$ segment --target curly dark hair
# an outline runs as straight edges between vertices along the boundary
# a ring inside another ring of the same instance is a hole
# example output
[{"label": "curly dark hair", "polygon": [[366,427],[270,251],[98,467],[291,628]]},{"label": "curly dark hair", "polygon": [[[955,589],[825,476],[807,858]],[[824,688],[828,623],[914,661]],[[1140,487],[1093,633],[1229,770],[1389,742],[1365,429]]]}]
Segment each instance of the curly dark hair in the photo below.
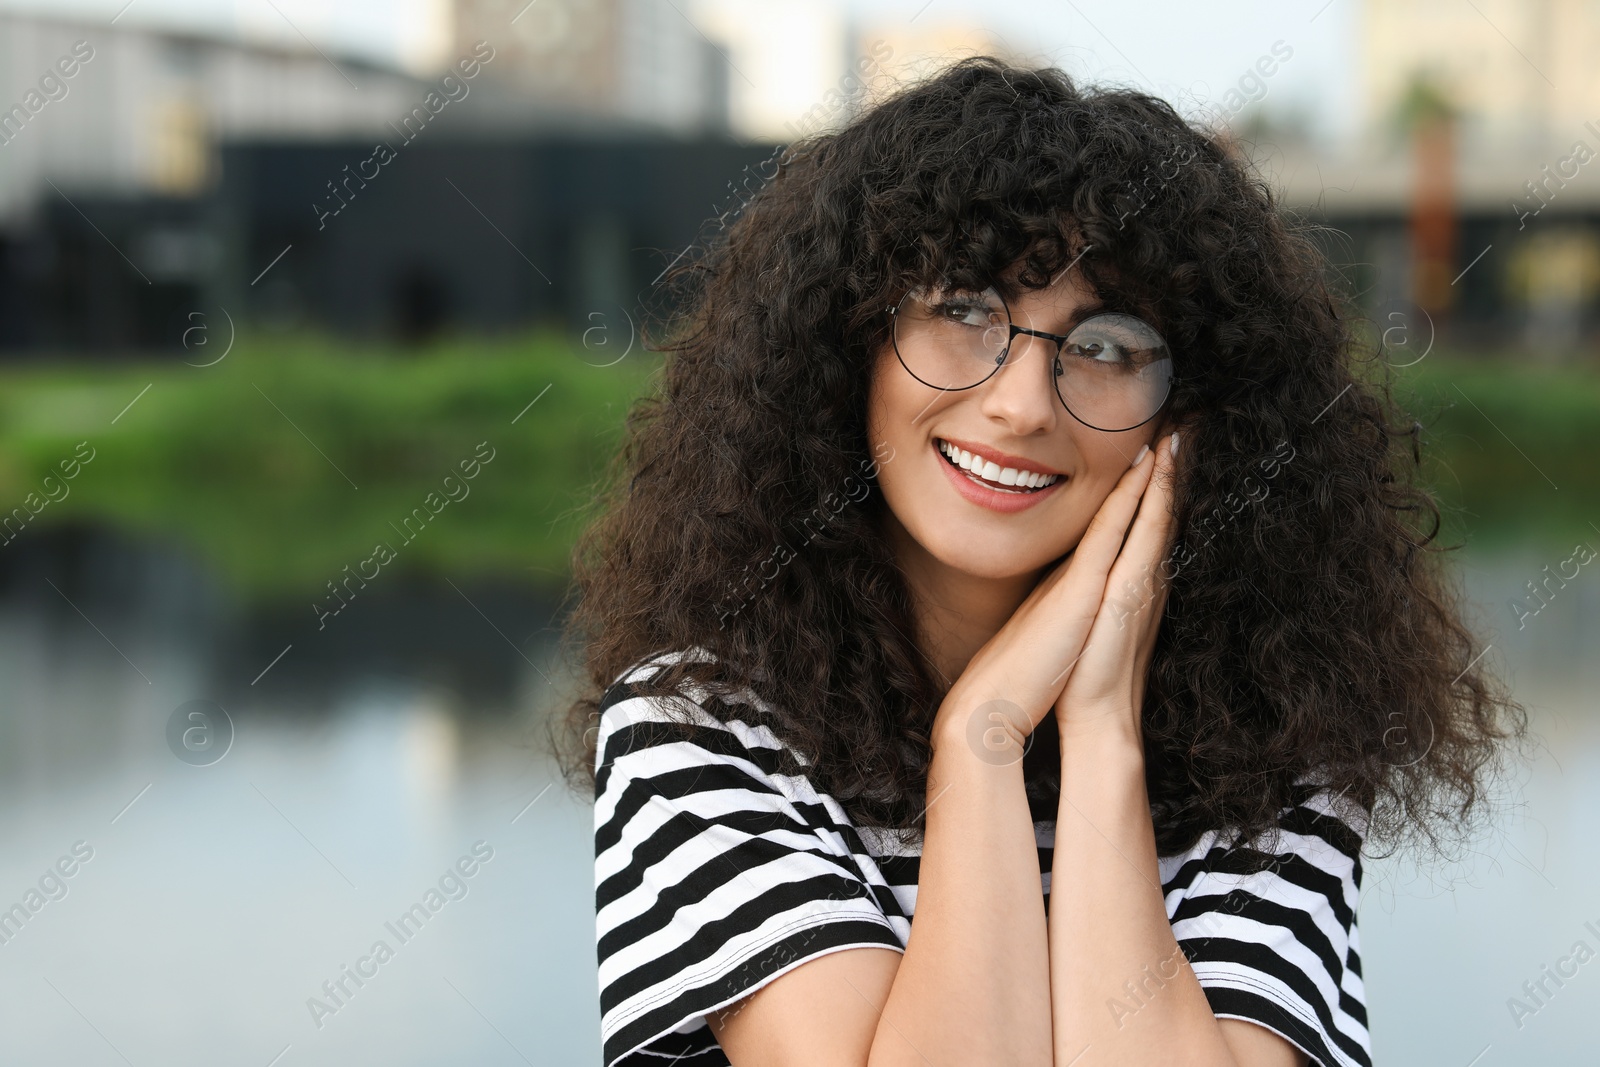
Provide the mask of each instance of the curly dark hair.
[{"label": "curly dark hair", "polygon": [[[553,738],[571,786],[592,796],[597,712],[608,686],[653,652],[705,648],[716,660],[679,663],[644,691],[667,695],[688,679],[719,693],[747,688],[782,714],[780,737],[809,761],[806,773],[860,825],[920,831],[932,724],[947,685],[919,650],[909,590],[886,545],[882,494],[872,493],[865,413],[874,353],[888,341],[886,310],[911,286],[929,283],[1040,289],[1070,265],[1109,303],[1156,323],[1176,355],[1171,416],[1186,432],[1187,470],[1175,501],[1180,543],[1142,710],[1148,787],[1161,855],[1188,849],[1211,828],[1253,838],[1304,796],[1304,773],[1363,807],[1369,842],[1440,841],[1481,811],[1506,738],[1525,736],[1526,712],[1485,668],[1439,544],[1440,507],[1417,481],[1423,428],[1395,406],[1388,370],[1334,305],[1334,279],[1308,225],[1289,216],[1228,135],[1185,120],[1166,102],[1127,88],[1081,87],[1057,68],[1029,69],[980,55],[896,91],[839,129],[789,144],[738,218],[671,273],[679,311],[650,344],[667,354],[655,394],[637,404],[593,521],[576,548],[568,651],[582,658],[587,685]],[[1059,772],[1053,716],[1046,716],[1025,761],[1030,798],[1052,819]]]}]

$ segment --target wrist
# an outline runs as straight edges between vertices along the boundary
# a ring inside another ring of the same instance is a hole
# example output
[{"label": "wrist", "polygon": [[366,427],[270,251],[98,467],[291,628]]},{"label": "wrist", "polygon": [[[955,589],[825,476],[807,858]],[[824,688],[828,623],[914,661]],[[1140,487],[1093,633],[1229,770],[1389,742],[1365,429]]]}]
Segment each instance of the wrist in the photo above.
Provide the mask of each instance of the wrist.
[{"label": "wrist", "polygon": [[1091,755],[1096,758],[1122,761],[1135,760],[1142,766],[1143,747],[1140,717],[1134,709],[1124,705],[1078,705],[1069,710],[1058,702],[1055,711],[1064,759],[1075,750],[1078,755]]},{"label": "wrist", "polygon": [[1122,798],[1141,807],[1146,805],[1147,773],[1142,745],[1121,730],[1112,728],[1088,729],[1081,728],[1069,733],[1064,729],[1061,737],[1060,768],[1063,803],[1069,797],[1079,804],[1115,803],[1114,798]]},{"label": "wrist", "polygon": [[940,708],[930,732],[930,740],[935,754],[963,753],[991,766],[1005,766],[1020,762],[1032,731],[1025,711],[1015,703],[1004,699],[974,700],[952,695]]}]

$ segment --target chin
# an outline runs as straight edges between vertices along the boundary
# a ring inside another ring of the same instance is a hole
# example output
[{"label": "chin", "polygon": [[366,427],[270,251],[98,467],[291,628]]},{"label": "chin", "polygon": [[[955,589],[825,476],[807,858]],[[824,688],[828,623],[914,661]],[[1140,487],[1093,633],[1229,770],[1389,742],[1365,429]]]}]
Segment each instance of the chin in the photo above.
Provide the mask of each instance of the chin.
[{"label": "chin", "polygon": [[964,530],[954,524],[935,519],[928,523],[940,532],[926,538],[911,534],[928,555],[944,566],[972,577],[993,580],[1009,580],[1035,573],[1058,561],[1072,549],[1076,542],[1042,546],[1036,543],[1007,543],[1008,539],[996,539],[990,531]]}]

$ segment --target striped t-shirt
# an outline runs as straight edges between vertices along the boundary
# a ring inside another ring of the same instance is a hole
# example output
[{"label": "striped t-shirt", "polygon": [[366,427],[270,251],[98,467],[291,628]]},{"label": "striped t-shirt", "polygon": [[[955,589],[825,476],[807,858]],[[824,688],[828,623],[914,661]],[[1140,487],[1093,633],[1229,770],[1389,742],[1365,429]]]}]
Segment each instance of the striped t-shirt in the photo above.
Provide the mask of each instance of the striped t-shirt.
[{"label": "striped t-shirt", "polygon": [[[803,963],[832,951],[865,945],[905,951],[916,903],[920,847],[869,827],[855,828],[834,798],[815,789],[804,774],[782,773],[775,710],[750,693],[736,699],[687,686],[679,697],[643,697],[632,687],[675,656],[662,656],[629,671],[603,695],[597,745],[595,826],[597,938],[603,1065],[704,1067],[729,1064],[706,1021],[706,1013],[725,1007]],[[1285,1037],[1322,1067],[1371,1067],[1356,918],[1365,812],[1341,819],[1324,791],[1305,790],[1306,799],[1283,812],[1274,861],[1264,872],[1240,873],[1239,856],[1209,831],[1187,852],[1158,859],[1168,920],[1216,1016],[1253,1020]],[[1034,822],[1047,906],[1054,835],[1053,821]],[[725,723],[705,709],[714,699],[733,711]],[[1141,1006],[1131,990],[1124,1005],[1130,1013]]]}]

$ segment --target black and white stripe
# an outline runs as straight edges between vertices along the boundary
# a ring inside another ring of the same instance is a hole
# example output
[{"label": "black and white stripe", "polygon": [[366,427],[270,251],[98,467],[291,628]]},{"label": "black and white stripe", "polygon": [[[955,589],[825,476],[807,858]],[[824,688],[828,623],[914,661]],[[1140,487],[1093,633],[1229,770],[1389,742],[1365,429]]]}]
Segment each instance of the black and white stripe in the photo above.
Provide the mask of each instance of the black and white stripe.
[{"label": "black and white stripe", "polygon": [[[916,902],[919,848],[890,834],[853,826],[835,799],[814,789],[805,774],[785,773],[783,746],[769,727],[774,711],[752,695],[737,702],[739,717],[725,724],[704,708],[713,696],[693,690],[673,698],[639,696],[632,686],[674,656],[665,656],[631,670],[604,696],[597,747],[595,826],[597,942],[604,1064],[702,1066],[728,1064],[705,1021],[706,1013],[732,1003],[811,958],[846,948],[875,945],[904,951]],[[1173,932],[1217,1015],[1255,1021],[1285,1036],[1323,1067],[1371,1067],[1356,919],[1360,874],[1361,820],[1340,818],[1324,793],[1314,793],[1285,813],[1272,867],[1252,874],[1239,874],[1238,854],[1209,833],[1183,855],[1160,858],[1160,871]],[[1036,821],[1043,892],[1048,896],[1054,826]]]}]

